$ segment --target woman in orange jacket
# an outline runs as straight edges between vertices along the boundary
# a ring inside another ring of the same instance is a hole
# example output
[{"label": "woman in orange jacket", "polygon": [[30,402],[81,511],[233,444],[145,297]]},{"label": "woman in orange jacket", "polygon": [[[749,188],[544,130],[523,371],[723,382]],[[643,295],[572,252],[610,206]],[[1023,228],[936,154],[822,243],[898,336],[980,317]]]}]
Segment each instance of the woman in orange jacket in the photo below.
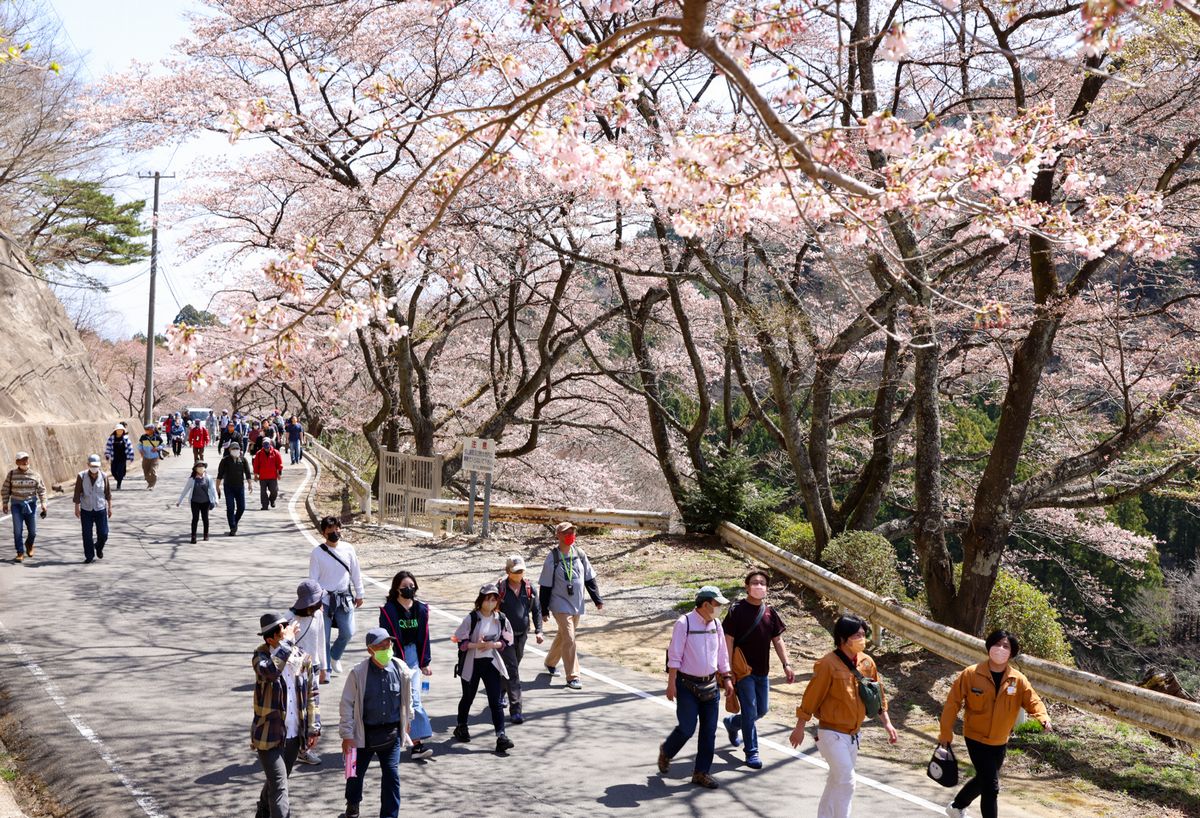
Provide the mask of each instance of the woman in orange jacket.
[{"label": "woman in orange jacket", "polygon": [[982,818],[998,818],[999,773],[1005,757],[1008,740],[1022,707],[1048,731],[1052,726],[1045,707],[1025,676],[1011,667],[1010,661],[1021,653],[1017,637],[1004,630],[997,630],[987,637],[988,660],[964,669],[952,685],[941,716],[939,742],[944,747],[950,748],[956,719],[965,702],[966,710],[963,722],[963,732],[969,757],[976,772],[946,809],[946,814],[952,818],[964,818],[968,806],[978,797]]},{"label": "woman in orange jacket", "polygon": [[868,712],[859,692],[859,681],[851,666],[864,678],[879,684],[880,709],[877,715],[887,732],[890,743],[895,744],[899,739],[887,713],[887,700],[874,662],[866,653],[866,622],[857,616],[839,617],[834,627],[835,649],[816,662],[813,676],[807,686],[800,706],[796,708],[797,724],[790,737],[791,746],[798,747],[803,740],[806,722],[815,716],[818,720],[817,748],[829,766],[829,772],[817,812],[817,818],[849,818],[855,785],[854,770],[859,747],[859,732]]}]

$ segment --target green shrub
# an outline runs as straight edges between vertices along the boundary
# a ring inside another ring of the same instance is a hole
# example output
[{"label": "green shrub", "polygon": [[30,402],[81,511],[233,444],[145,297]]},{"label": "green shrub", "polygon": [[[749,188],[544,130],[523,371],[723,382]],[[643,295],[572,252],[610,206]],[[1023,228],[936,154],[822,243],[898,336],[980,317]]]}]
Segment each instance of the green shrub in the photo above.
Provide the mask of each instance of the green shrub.
[{"label": "green shrub", "polygon": [[695,486],[688,489],[681,503],[681,511],[685,525],[689,531],[712,533],[721,521],[729,521],[761,537],[768,532],[775,510],[784,499],[785,493],[754,480],[752,470],[753,462],[741,451],[722,448],[710,453],[708,472],[699,475]]},{"label": "green shrub", "polygon": [[1020,640],[1022,652],[1058,663],[1073,666],[1074,660],[1063,628],[1059,621],[1059,614],[1045,594],[1030,584],[1022,581],[1005,571],[1000,570],[986,611],[986,633],[1002,628],[1011,632]]},{"label": "green shrub", "polygon": [[896,549],[889,540],[875,533],[862,531],[848,531],[836,537],[827,545],[822,554],[822,562],[829,570],[858,585],[881,596],[901,599],[905,597],[904,589],[897,567]]},{"label": "green shrub", "polygon": [[802,558],[809,561],[814,561],[815,555],[815,538],[811,523],[800,521],[795,521],[788,517],[781,515],[776,515],[782,518],[781,524],[773,529],[769,539],[773,544]]}]

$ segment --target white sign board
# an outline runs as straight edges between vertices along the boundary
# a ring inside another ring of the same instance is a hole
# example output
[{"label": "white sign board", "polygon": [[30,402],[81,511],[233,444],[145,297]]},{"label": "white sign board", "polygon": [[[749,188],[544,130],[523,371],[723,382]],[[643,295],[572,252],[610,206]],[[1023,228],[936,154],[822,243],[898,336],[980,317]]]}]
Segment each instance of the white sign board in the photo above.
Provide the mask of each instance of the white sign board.
[{"label": "white sign board", "polygon": [[495,463],[495,457],[497,445],[496,441],[480,438],[463,438],[462,467],[464,471],[473,471],[479,474],[488,475],[494,473]]}]

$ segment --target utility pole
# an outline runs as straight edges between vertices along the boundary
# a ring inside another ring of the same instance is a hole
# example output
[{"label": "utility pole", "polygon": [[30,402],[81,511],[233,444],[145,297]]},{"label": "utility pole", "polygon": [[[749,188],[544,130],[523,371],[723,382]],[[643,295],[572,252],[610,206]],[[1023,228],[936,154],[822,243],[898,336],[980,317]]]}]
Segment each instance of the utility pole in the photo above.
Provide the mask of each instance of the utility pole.
[{"label": "utility pole", "polygon": [[154,184],[151,238],[151,257],[148,314],[148,326],[146,337],[145,387],[143,414],[143,424],[150,424],[154,422],[153,413],[153,369],[154,365],[156,276],[157,268],[159,200],[160,180],[164,178],[175,178],[174,175],[163,176],[159,171],[152,174],[139,174],[140,179],[153,179]]}]

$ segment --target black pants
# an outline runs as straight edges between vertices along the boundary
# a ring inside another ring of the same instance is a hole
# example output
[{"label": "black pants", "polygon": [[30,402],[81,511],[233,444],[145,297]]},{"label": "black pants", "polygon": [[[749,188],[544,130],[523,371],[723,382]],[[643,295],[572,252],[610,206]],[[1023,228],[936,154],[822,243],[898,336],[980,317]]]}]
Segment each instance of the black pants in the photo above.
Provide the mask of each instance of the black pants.
[{"label": "black pants", "polygon": [[495,733],[499,735],[504,734],[504,713],[500,703],[504,679],[490,659],[476,660],[473,665],[471,680],[461,679],[463,692],[458,709],[458,725],[467,725],[471,709],[481,680],[485,688]]},{"label": "black pants", "polygon": [[209,535],[209,517],[210,503],[206,501],[201,503],[193,501],[191,503],[192,516],[191,527],[191,536],[196,538],[198,521],[202,518],[203,522],[203,536],[207,538]]},{"label": "black pants", "polygon": [[111,463],[111,469],[112,475],[117,484],[118,490],[126,474],[128,464],[123,453],[118,456],[115,456]]},{"label": "black pants", "polygon": [[270,506],[274,505],[278,496],[278,479],[259,479],[260,491],[260,498],[262,509],[266,509]]},{"label": "black pants", "polygon": [[965,740],[970,760],[976,771],[975,775],[960,791],[953,801],[953,806],[960,809],[966,808],[978,797],[980,801],[980,811],[982,818],[998,818],[998,796],[1000,789],[999,773],[1006,755],[1006,745],[992,746],[967,738]]}]

